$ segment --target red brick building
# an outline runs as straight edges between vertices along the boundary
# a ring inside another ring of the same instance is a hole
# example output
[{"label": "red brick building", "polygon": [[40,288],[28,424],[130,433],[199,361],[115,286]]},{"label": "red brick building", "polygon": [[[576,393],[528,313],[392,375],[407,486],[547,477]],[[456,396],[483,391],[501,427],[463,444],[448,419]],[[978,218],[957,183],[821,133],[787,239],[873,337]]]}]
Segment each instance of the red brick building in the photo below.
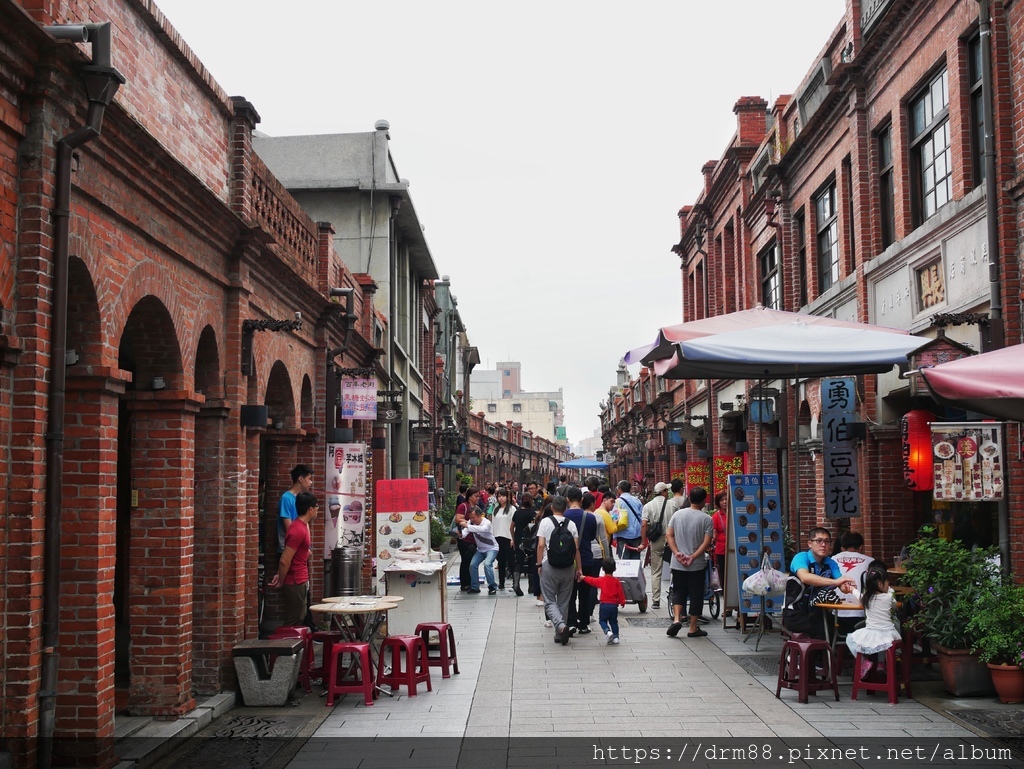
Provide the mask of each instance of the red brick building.
[{"label": "red brick building", "polygon": [[[983,77],[986,65],[977,0],[850,2],[798,90],[770,105],[756,96],[736,101],[737,132],[719,159],[703,165],[704,190],[695,202],[680,209],[680,241],[672,250],[681,258],[684,322],[764,306],[904,329],[955,350],[1021,344],[1019,233],[1021,186],[1016,171],[1021,150],[1021,41],[1024,13],[1017,3],[991,2],[991,84],[995,146],[994,194],[985,191]],[[603,412],[605,447],[612,449],[613,475],[661,480],[700,456],[746,457],[748,472],[760,467],[784,474],[790,529],[800,547],[809,527],[825,521],[835,532],[852,526],[866,536],[866,551],[891,560],[922,523],[972,517],[981,542],[999,543],[999,503],[944,503],[904,483],[899,417],[914,409],[927,409],[936,421],[963,420],[963,413],[943,408],[894,373],[859,377],[857,415],[867,431],[858,448],[861,517],[827,521],[824,514],[820,381],[775,380],[764,384],[778,407],[778,421],[761,426],[750,419],[751,383],[732,381],[661,381],[645,368],[632,380],[623,368]],[[1019,492],[1024,480],[1018,424],[1006,429],[1009,541],[1016,572],[1023,556],[1024,509]],[[666,424],[683,424],[684,446],[666,447]],[[991,249],[986,228],[990,215],[996,223]],[[989,265],[995,261],[997,280],[989,282]]]},{"label": "red brick building", "polygon": [[[226,95],[150,0],[103,0],[87,3],[0,0],[3,55],[0,59],[0,352],[0,647],[0,747],[20,768],[46,760],[49,747],[67,738],[88,738],[93,764],[110,763],[115,710],[169,718],[192,710],[198,696],[235,688],[229,650],[239,640],[257,635],[258,557],[266,548],[268,571],[276,568],[276,548],[271,546],[279,494],[290,485],[288,470],[301,461],[323,478],[328,351],[344,348],[335,365],[371,369],[386,386],[387,374],[373,340],[386,320],[372,313],[373,280],[350,272],[334,250],[332,225],[310,219],[252,151],[251,138],[259,114],[247,100]],[[92,43],[59,42],[44,26],[110,22],[109,62],[101,28],[91,29]],[[346,335],[345,305],[330,301],[332,288],[351,289],[354,330]],[[369,476],[385,477],[388,464],[384,451],[374,448]],[[432,368],[434,333],[424,333],[420,365]],[[435,316],[432,285],[422,290],[422,315]],[[111,100],[87,87],[123,82]],[[372,423],[359,423],[354,439],[371,443]],[[437,404],[432,387],[427,389],[424,415]],[[63,265],[61,219],[69,227]],[[322,573],[314,568],[314,595],[322,590]]]}]

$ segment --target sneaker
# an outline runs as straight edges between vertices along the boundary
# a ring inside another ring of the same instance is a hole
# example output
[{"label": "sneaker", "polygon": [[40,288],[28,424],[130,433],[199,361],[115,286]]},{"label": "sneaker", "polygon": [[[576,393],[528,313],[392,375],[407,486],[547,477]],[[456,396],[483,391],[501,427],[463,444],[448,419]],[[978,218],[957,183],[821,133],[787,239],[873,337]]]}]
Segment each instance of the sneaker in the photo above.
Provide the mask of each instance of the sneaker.
[{"label": "sneaker", "polygon": [[477,594],[481,593],[481,590],[477,588],[470,588],[466,591],[472,594]]},{"label": "sneaker", "polygon": [[543,607],[545,604],[543,600],[542,599],[538,599],[535,604],[535,605],[539,607]]},{"label": "sneaker", "polygon": [[564,624],[559,627],[558,632],[562,646],[568,645],[569,639],[571,635],[571,630],[569,626]]},{"label": "sneaker", "polygon": [[610,643],[613,645],[619,645],[620,641],[620,640],[617,636],[613,636]]},{"label": "sneaker", "polygon": [[489,587],[488,590],[488,595],[492,595],[492,596],[496,594],[498,590],[498,588],[494,587]]},{"label": "sneaker", "polygon": [[654,602],[651,604],[651,608],[656,609],[662,608],[660,602]]},{"label": "sneaker", "polygon": [[578,629],[577,633],[581,635],[590,634],[592,631],[589,626],[583,626]]},{"label": "sneaker", "polygon": [[551,620],[546,620],[544,624],[545,627],[549,628],[553,627],[553,624]]},{"label": "sneaker", "polygon": [[667,629],[666,634],[671,637],[676,637],[682,628],[683,626],[681,622],[675,622]]},{"label": "sneaker", "polygon": [[606,640],[607,645],[612,645],[614,642],[615,637],[612,631],[607,631],[606,635],[607,637],[607,642]]}]

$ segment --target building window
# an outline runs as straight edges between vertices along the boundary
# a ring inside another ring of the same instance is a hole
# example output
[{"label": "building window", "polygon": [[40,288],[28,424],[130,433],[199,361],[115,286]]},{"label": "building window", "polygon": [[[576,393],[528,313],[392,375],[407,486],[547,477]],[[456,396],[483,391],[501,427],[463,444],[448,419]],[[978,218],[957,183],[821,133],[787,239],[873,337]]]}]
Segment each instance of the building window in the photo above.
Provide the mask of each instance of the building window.
[{"label": "building window", "polygon": [[982,54],[980,34],[975,36],[968,42],[968,75],[970,95],[970,116],[971,152],[972,166],[971,181],[973,188],[981,185],[985,178],[984,141],[985,130],[982,82]]},{"label": "building window", "polygon": [[488,403],[487,407],[488,413],[496,413],[497,409],[497,407],[495,403]]},{"label": "building window", "polygon": [[513,406],[513,412],[517,413],[521,413],[522,409],[522,404],[520,403],[514,403]]},{"label": "building window", "polygon": [[503,390],[503,398],[506,398],[511,396],[511,390],[507,389]]},{"label": "building window", "polygon": [[947,73],[944,68],[910,104],[911,137],[912,197],[914,208],[915,224],[920,225],[951,199],[950,134],[948,114],[948,82]]},{"label": "building window", "polygon": [[773,242],[760,256],[761,303],[764,307],[777,310],[781,308],[780,281],[777,244]]},{"label": "building window", "polygon": [[511,375],[511,371],[509,370],[504,370],[503,373],[504,377],[505,375],[506,377]]},{"label": "building window", "polygon": [[797,261],[799,273],[799,297],[800,307],[806,306],[808,302],[807,287],[807,269],[806,224],[804,212],[801,208],[793,217],[794,238],[797,249]]},{"label": "building window", "polygon": [[892,128],[891,124],[884,127],[877,135],[877,143],[879,175],[880,222],[881,228],[882,248],[885,249],[895,241],[895,218],[894,169],[892,151]]},{"label": "building window", "polygon": [[818,291],[819,295],[824,293],[839,281],[839,261],[838,220],[836,202],[836,186],[834,180],[815,198],[818,268]]}]

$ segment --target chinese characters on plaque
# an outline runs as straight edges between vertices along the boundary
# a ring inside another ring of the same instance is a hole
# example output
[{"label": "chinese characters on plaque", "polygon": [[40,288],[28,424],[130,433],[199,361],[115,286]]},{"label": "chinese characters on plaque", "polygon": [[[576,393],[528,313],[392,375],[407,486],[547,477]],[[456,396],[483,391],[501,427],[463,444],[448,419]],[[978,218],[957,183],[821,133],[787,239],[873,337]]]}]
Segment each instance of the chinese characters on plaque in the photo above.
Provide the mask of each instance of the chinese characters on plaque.
[{"label": "chinese characters on plaque", "polygon": [[363,548],[366,499],[366,444],[348,444],[328,443],[326,447],[326,472],[325,483],[328,515],[325,516],[324,557],[329,560],[334,547],[348,547]]},{"label": "chinese characters on plaque", "polygon": [[821,379],[822,425],[825,506],[827,518],[834,519],[860,516],[857,456],[854,437],[849,426],[855,422],[856,394],[854,377],[837,377]]},{"label": "chinese characters on plaque", "polygon": [[989,422],[965,423],[934,423],[931,427],[931,438],[934,468],[934,500],[964,501],[999,500],[1003,497],[1004,479],[1003,447],[1001,441],[1001,424]]},{"label": "chinese characters on plaque", "polygon": [[342,404],[342,418],[358,420],[377,420],[377,387],[375,379],[343,379],[341,384]]}]

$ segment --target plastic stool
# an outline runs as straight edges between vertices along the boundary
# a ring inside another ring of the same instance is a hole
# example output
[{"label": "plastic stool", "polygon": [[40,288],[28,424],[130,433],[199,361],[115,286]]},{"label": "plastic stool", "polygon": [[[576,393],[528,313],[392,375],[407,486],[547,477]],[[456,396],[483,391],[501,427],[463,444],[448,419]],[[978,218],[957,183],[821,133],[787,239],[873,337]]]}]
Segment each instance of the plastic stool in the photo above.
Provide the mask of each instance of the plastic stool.
[{"label": "plastic stool", "polygon": [[300,638],[303,642],[303,654],[300,664],[298,681],[306,693],[311,692],[311,667],[313,663],[313,641],[311,628],[305,626],[284,626],[276,628],[268,637],[273,640],[291,638]]},{"label": "plastic stool", "polygon": [[[442,678],[450,678],[449,666],[453,669],[455,674],[459,674],[457,655],[454,632],[452,627],[449,623],[439,622],[427,622],[418,624],[415,629],[415,633],[421,637],[427,649],[427,660],[428,666],[439,666],[442,670]],[[436,633],[438,637],[438,656],[431,656],[430,651],[430,633]]]},{"label": "plastic stool", "polygon": [[[909,662],[908,669],[914,664],[930,665],[938,659],[931,647],[929,639],[921,632],[912,628],[904,627],[903,636],[904,653]],[[915,647],[920,647],[920,652],[915,651]]]},{"label": "plastic stool", "polygon": [[345,641],[345,635],[339,631],[314,631],[312,635],[312,643],[322,643],[321,665],[318,668],[311,659],[310,675],[311,679],[320,679],[326,682],[329,672],[329,666],[331,651],[334,644]]},{"label": "plastic stool", "polygon": [[[896,654],[897,644],[893,643],[885,652],[886,668],[884,681],[863,681],[860,674],[863,655],[859,652],[856,657],[853,680],[853,685],[851,699],[856,701],[858,691],[863,690],[871,693],[875,691],[884,691],[889,694],[889,704],[897,704],[900,685],[906,688],[906,697],[913,699],[910,681],[910,669],[909,658],[898,658]],[[877,670],[872,673],[874,677]]]},{"label": "plastic stool", "polygon": [[[799,703],[808,703],[808,694],[830,688],[834,690],[836,702],[840,699],[834,659],[832,648],[827,641],[803,637],[797,638],[791,637],[783,646],[780,658],[776,694],[776,698],[780,697],[781,688],[797,689]],[[828,667],[827,676],[817,676],[812,658],[819,652],[824,653]]]},{"label": "plastic stool", "polygon": [[[376,693],[369,644],[362,642],[334,642],[331,646],[327,668],[326,683],[328,696],[326,705],[330,707],[334,705],[335,695],[350,693],[363,693],[365,706],[373,706]],[[358,656],[358,679],[346,677],[346,669],[341,666],[341,657],[346,654]]]},{"label": "plastic stool", "polygon": [[[413,697],[417,696],[416,688],[418,683],[425,682],[428,690],[432,692],[426,646],[420,635],[394,635],[384,639],[379,658],[376,684],[380,686],[385,684],[395,689],[403,685],[408,686],[408,696]],[[384,653],[390,649],[391,673],[384,673]],[[404,654],[404,668],[402,664]]]}]

